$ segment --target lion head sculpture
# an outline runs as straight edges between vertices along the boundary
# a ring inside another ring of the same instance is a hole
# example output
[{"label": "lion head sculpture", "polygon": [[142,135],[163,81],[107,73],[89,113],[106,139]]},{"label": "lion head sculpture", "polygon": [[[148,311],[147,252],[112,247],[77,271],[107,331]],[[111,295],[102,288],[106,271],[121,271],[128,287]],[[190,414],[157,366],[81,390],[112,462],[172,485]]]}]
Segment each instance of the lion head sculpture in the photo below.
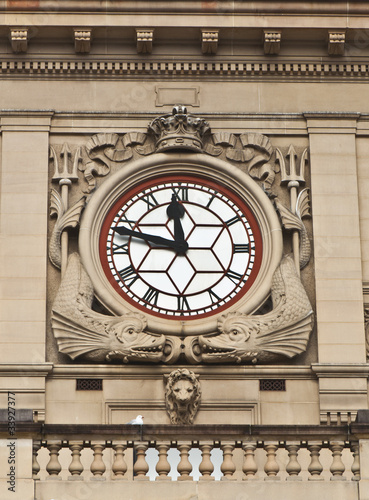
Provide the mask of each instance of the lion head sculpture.
[{"label": "lion head sculpture", "polygon": [[201,391],[198,376],[188,369],[178,369],[167,375],[165,375],[166,381],[165,399],[166,407],[168,413],[172,424],[192,424],[198,409],[201,397]]}]

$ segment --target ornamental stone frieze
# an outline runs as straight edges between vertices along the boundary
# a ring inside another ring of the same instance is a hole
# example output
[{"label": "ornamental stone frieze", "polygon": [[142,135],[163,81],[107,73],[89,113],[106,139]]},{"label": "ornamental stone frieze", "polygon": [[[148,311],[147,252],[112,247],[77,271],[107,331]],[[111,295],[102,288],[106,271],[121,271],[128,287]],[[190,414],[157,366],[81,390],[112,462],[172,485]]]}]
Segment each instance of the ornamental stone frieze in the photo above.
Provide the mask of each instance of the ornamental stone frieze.
[{"label": "ornamental stone frieze", "polygon": [[[238,133],[212,132],[210,124],[199,116],[190,114],[184,106],[177,105],[172,112],[156,118],[148,125],[147,132],[103,133],[93,135],[85,144],[74,147],[53,145],[50,149],[51,165],[55,171],[51,181],[61,187],[51,191],[51,214],[57,217],[50,236],[49,252],[52,265],[61,269],[62,279],[52,307],[52,329],[59,351],[73,360],[104,363],[150,362],[155,363],[266,363],[286,361],[306,351],[314,322],[314,314],[299,271],[309,264],[311,249],[305,220],[310,214],[309,192],[305,185],[305,169],[308,159],[308,150],[275,148],[266,135],[244,131]],[[68,239],[67,227],[74,233],[73,244]]]}]

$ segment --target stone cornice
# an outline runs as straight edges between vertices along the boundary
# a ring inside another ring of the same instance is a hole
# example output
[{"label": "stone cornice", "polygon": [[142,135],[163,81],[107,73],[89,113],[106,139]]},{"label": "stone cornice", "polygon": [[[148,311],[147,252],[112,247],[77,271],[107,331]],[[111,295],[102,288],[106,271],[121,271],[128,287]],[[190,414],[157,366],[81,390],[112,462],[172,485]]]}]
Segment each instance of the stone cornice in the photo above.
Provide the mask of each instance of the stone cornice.
[{"label": "stone cornice", "polygon": [[314,373],[320,378],[333,378],[362,377],[367,378],[369,374],[369,363],[353,364],[342,364],[318,363],[314,363],[311,367]]},{"label": "stone cornice", "polygon": [[7,111],[5,110],[0,113],[0,127],[1,132],[8,131],[21,131],[19,130],[30,131],[46,132],[50,131],[51,121],[54,112],[50,110],[45,111],[41,110],[22,110]]},{"label": "stone cornice", "polygon": [[[161,365],[153,367],[151,366],[136,366],[132,365],[118,366],[94,365],[95,366],[83,365],[55,365],[49,378],[58,379],[60,378],[73,379],[80,377],[113,378],[124,378],[157,379],[170,372],[170,367]],[[316,379],[315,375],[308,366],[261,366],[245,366],[239,367],[225,366],[221,367],[217,366],[197,366],[196,371],[200,376],[209,379],[217,379],[221,380],[228,379],[247,379],[272,378],[305,379]]]},{"label": "stone cornice", "polygon": [[0,373],[1,377],[9,376],[13,377],[17,376],[22,377],[26,376],[29,377],[43,377],[52,371],[53,365],[54,364],[46,362],[44,363],[0,363]]},{"label": "stone cornice", "polygon": [[367,82],[369,78],[369,65],[356,62],[304,61],[279,60],[275,62],[268,60],[261,60],[257,62],[226,58],[222,60],[207,60],[203,58],[183,58],[174,63],[172,59],[130,59],[93,58],[84,59],[47,57],[13,58],[0,56],[0,77],[13,79],[32,78],[81,79],[95,77],[99,79],[129,79],[143,78],[147,79],[158,78],[164,80],[175,77],[179,81],[203,76],[209,79],[251,80],[288,81],[324,81],[344,83]]},{"label": "stone cornice", "polygon": [[191,12],[195,13],[202,12],[216,13],[221,14],[225,12],[237,13],[282,14],[298,14],[306,16],[317,15],[364,15],[369,13],[369,5],[365,0],[329,2],[325,1],[308,3],[299,1],[286,1],[274,2],[270,0],[259,0],[252,2],[244,2],[240,0],[231,3],[223,1],[205,3],[200,0],[183,0],[177,3],[170,0],[161,0],[153,2],[149,0],[142,0],[135,2],[128,0],[105,2],[98,0],[53,0],[38,0],[38,2],[28,2],[24,0],[1,0],[0,5],[0,11],[9,12],[16,11],[35,12],[105,12],[146,12]]}]

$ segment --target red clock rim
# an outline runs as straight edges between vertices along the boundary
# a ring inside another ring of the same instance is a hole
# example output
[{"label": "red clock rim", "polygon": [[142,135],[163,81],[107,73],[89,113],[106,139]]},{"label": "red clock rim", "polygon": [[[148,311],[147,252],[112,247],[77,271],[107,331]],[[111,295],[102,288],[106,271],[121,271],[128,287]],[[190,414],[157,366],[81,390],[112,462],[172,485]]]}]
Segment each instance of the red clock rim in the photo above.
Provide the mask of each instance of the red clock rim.
[{"label": "red clock rim", "polygon": [[[105,217],[101,228],[99,240],[99,256],[103,271],[110,284],[118,294],[121,297],[136,309],[159,318],[164,318],[169,321],[192,321],[210,317],[225,311],[237,302],[248,292],[255,281],[261,266],[263,249],[261,232],[254,215],[249,207],[240,197],[221,182],[215,182],[201,175],[193,175],[172,174],[168,175],[159,175],[137,185],[131,188],[120,197],[112,206]],[[200,313],[193,316],[177,315],[164,314],[150,309],[145,306],[138,303],[126,294],[118,284],[111,272],[108,262],[106,252],[106,245],[108,234],[115,216],[125,202],[137,194],[160,183],[171,182],[191,182],[195,183],[201,181],[201,184],[205,186],[220,192],[228,197],[245,215],[253,233],[255,246],[255,258],[253,267],[245,285],[242,288],[231,300],[211,311],[204,313]]]}]

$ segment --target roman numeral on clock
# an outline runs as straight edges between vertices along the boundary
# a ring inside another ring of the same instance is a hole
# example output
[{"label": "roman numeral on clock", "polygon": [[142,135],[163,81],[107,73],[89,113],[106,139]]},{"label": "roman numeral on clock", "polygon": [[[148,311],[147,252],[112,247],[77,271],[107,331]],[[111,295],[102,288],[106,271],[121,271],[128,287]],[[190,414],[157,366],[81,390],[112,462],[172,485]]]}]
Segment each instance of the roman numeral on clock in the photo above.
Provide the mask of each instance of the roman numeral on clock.
[{"label": "roman numeral on clock", "polygon": [[134,269],[131,265],[119,271],[118,272],[127,287],[131,287],[133,284],[139,277]]},{"label": "roman numeral on clock", "polygon": [[184,296],[177,296],[177,309],[180,311],[186,311],[190,310],[190,307],[186,297]]},{"label": "roman numeral on clock", "polygon": [[147,206],[147,210],[148,210],[158,205],[159,204],[156,199],[152,193],[149,193],[147,194],[140,199],[145,202]]},{"label": "roman numeral on clock", "polygon": [[236,223],[241,221],[241,220],[238,216],[234,216],[234,217],[230,219],[227,221],[225,221],[225,223],[228,227]]},{"label": "roman numeral on clock", "polygon": [[217,294],[210,289],[208,291],[210,298],[212,302],[212,304],[213,304],[220,301],[221,299]]},{"label": "roman numeral on clock", "polygon": [[158,301],[159,293],[158,291],[151,287],[150,286],[144,295],[142,299],[152,305],[154,305],[156,306]]},{"label": "roman numeral on clock", "polygon": [[114,255],[128,255],[128,243],[124,243],[120,245],[113,243],[113,246],[112,251]]},{"label": "roman numeral on clock", "polygon": [[233,253],[249,253],[249,244],[234,244]]},{"label": "roman numeral on clock", "polygon": [[243,277],[242,275],[234,271],[230,270],[224,275],[227,277],[235,284],[239,284],[240,281],[246,281],[242,279]]},{"label": "roman numeral on clock", "polygon": [[136,222],[127,218],[126,214],[124,213],[121,218],[121,222],[128,223],[131,228],[133,228]]},{"label": "roman numeral on clock", "polygon": [[175,188],[173,187],[172,189],[178,200],[183,201],[188,201],[188,187],[186,186],[182,186],[178,185],[180,186]]},{"label": "roman numeral on clock", "polygon": [[214,199],[215,199],[216,195],[214,193],[210,198],[206,206],[206,208],[209,208]]}]

